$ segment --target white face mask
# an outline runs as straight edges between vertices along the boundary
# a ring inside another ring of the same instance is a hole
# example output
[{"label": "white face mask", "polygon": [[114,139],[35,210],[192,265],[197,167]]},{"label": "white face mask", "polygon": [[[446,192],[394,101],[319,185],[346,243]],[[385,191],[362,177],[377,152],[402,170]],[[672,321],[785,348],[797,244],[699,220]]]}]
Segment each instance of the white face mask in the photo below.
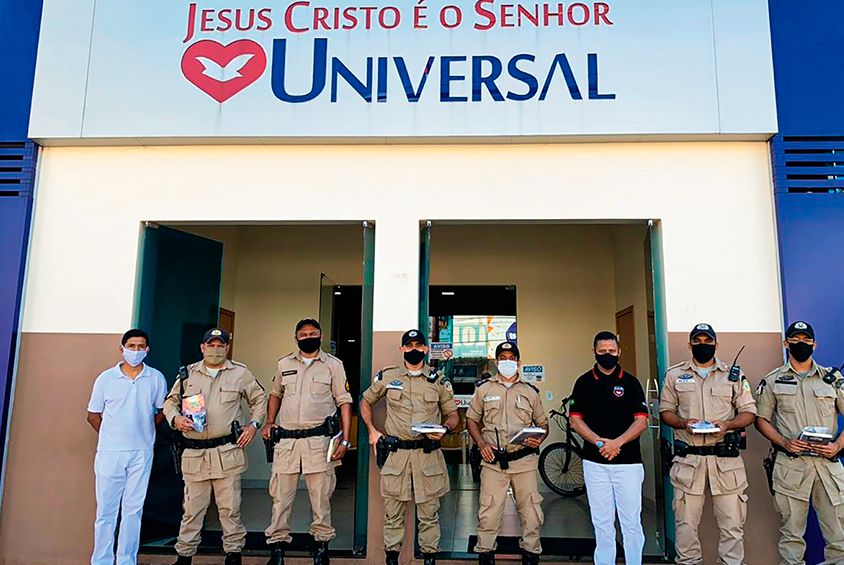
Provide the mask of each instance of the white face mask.
[{"label": "white face mask", "polygon": [[122,346],[122,355],[126,363],[133,367],[135,367],[141,364],[147,355],[148,352],[145,350],[130,350]]},{"label": "white face mask", "polygon": [[505,377],[509,378],[513,376],[517,373],[518,369],[518,362],[514,360],[499,360],[498,363],[498,372]]}]

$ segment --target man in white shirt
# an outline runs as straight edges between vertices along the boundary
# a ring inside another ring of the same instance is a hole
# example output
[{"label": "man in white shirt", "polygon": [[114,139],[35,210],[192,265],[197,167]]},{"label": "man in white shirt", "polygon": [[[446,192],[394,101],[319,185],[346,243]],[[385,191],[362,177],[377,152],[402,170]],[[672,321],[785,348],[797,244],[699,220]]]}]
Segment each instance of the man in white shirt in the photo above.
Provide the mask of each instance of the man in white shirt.
[{"label": "man in white shirt", "polygon": [[160,371],[145,365],[143,361],[149,351],[149,337],[141,329],[131,329],[122,336],[120,350],[123,360],[113,367],[102,372],[96,379],[88,406],[87,420],[99,435],[95,464],[97,512],[94,528],[94,547],[90,565],[113,565],[115,529],[119,510],[121,514],[117,552],[117,565],[136,565],[139,548],[141,517],[152,465],[155,426],[164,420],[162,409],[167,390],[166,380]]}]

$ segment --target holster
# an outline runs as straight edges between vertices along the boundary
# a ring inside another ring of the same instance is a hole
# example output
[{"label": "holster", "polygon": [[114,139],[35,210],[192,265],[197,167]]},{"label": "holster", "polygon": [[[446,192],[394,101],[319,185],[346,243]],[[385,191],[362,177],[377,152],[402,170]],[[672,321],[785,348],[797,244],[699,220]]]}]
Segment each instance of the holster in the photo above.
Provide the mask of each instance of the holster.
[{"label": "holster", "polygon": [[765,472],[770,493],[773,496],[775,492],[773,486],[773,476],[776,454],[776,452],[772,447],[767,457],[765,457],[762,461],[763,468]]},{"label": "holster", "polygon": [[274,442],[270,439],[263,439],[263,444],[264,442],[267,463],[269,464],[273,463],[274,455]]},{"label": "holster", "polygon": [[473,482],[476,483],[480,483],[481,468],[482,456],[477,445],[473,445],[470,449],[468,455],[468,461],[471,470]]},{"label": "holster", "polygon": [[379,468],[383,468],[391,452],[397,451],[398,447],[398,438],[391,436],[384,436],[382,435],[376,443],[376,463]]},{"label": "holster", "polygon": [[171,435],[172,439],[170,446],[170,450],[173,461],[175,473],[180,476],[181,472],[181,460],[184,449],[183,436],[181,432],[175,431]]}]

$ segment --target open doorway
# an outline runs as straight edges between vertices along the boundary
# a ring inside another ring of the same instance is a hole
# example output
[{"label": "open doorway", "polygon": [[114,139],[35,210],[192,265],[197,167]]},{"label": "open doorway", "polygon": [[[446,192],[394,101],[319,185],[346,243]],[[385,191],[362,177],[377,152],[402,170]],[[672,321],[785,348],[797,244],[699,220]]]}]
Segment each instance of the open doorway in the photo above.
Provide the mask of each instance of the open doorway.
[{"label": "open doorway", "polygon": [[[353,398],[369,382],[371,341],[364,333],[371,327],[373,239],[371,224],[215,225],[145,224],[136,299],[137,324],[149,331],[153,345],[149,363],[163,371],[172,387],[179,366],[200,360],[199,342],[206,329],[222,324],[232,328],[233,359],[246,364],[266,390],[270,390],[278,359],[295,350],[294,329],[297,321],[308,316],[321,320],[324,348],[343,361]],[[170,452],[172,436],[165,423],[158,431],[154,464],[142,524],[143,548],[156,551],[174,544],[181,516],[182,478],[176,474]],[[366,549],[366,483],[358,480],[361,468],[368,468],[368,452],[357,436],[357,405],[353,402],[352,447],[337,470],[337,486],[331,503],[334,516],[360,516],[359,520],[334,520],[338,535],[331,545],[332,555],[354,555]],[[266,550],[263,531],[270,522],[272,501],[267,488],[271,473],[262,442],[256,440],[247,449],[249,468],[242,476],[242,518],[247,531],[247,550]],[[302,491],[296,498],[290,522],[294,533],[291,555],[308,551],[311,514],[307,493]],[[213,504],[206,517],[200,550],[219,551],[222,531]]]},{"label": "open doorway", "polygon": [[[517,342],[522,353],[523,375],[540,389],[546,412],[560,409],[562,400],[570,395],[575,379],[593,365],[592,338],[601,329],[622,332],[622,364],[640,378],[644,390],[657,391],[658,371],[655,333],[665,330],[654,321],[654,299],[649,222],[636,222],[591,224],[579,223],[493,224],[424,223],[421,230],[420,321],[426,320],[431,342],[451,342],[455,356],[448,363],[435,360],[453,380],[462,424],[475,379],[496,371],[492,360],[495,344],[505,340]],[[455,558],[470,558],[477,528],[478,486],[472,480],[465,454],[471,443],[462,425],[446,451],[452,490],[441,502],[442,551]],[[594,537],[586,494],[569,497],[558,496],[539,479],[545,520],[542,532],[543,553],[567,557],[589,557],[594,550]],[[643,494],[643,524],[647,533],[646,556],[665,555],[665,510],[658,451],[658,415],[652,414],[652,427],[640,439],[646,478]],[[519,521],[512,499],[508,504],[499,537],[499,553],[518,553]],[[476,328],[468,333],[484,344],[465,356],[457,355],[466,336],[456,330],[463,322]],[[564,440],[564,433],[552,423],[551,434],[543,447]]]}]

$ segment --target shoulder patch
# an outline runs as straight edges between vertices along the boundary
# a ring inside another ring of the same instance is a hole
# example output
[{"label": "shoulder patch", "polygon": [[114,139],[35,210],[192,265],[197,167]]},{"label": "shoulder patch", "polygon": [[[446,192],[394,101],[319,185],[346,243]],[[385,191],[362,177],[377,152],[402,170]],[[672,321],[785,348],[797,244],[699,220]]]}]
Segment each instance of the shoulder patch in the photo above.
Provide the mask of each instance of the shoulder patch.
[{"label": "shoulder patch", "polygon": [[453,392],[453,388],[452,383],[448,380],[442,379],[441,383],[446,390],[450,392]]},{"label": "shoulder patch", "polygon": [[742,381],[742,389],[747,392],[751,392],[751,388],[749,383],[746,379]]},{"label": "shoulder patch", "polygon": [[298,373],[298,370],[296,369],[292,370],[283,371],[280,376],[286,376],[293,375]]},{"label": "shoulder patch", "polygon": [[839,390],[844,390],[844,378],[840,378],[832,385]]}]

